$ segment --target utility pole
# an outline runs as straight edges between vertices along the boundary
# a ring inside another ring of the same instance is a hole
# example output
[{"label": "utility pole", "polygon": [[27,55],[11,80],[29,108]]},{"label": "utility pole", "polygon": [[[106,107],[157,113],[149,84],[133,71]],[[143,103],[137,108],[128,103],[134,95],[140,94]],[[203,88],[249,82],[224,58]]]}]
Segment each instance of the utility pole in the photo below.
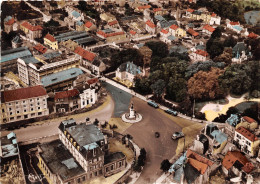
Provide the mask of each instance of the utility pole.
[{"label": "utility pole", "polygon": [[195,109],[195,99],[194,97],[193,109],[193,113],[192,117],[194,118],[195,117],[194,113]]}]

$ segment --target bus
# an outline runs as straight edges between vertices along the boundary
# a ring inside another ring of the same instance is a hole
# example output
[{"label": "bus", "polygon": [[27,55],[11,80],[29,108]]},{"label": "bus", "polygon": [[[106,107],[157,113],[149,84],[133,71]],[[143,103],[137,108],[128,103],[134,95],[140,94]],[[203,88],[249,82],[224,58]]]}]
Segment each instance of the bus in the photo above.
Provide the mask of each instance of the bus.
[{"label": "bus", "polygon": [[177,111],[174,111],[170,109],[165,110],[166,113],[176,116],[178,115]]},{"label": "bus", "polygon": [[148,105],[153,106],[151,107],[158,108],[159,107],[158,104],[157,104],[153,101],[148,101],[148,103],[147,101]]}]

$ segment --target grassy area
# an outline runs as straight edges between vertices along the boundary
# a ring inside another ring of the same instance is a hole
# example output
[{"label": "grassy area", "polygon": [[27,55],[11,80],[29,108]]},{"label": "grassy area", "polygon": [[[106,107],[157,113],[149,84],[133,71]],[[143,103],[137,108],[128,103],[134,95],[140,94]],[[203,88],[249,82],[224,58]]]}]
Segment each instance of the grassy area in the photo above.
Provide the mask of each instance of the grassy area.
[{"label": "grassy area", "polygon": [[129,148],[128,148],[120,142],[114,138],[110,138],[109,141],[109,151],[110,153],[117,152],[123,152],[126,156],[126,161],[129,163],[133,161],[134,155],[133,151]]},{"label": "grassy area", "polygon": [[219,170],[214,176],[210,177],[209,183],[212,184],[216,184],[225,183],[226,181],[224,176]]},{"label": "grassy area", "polygon": [[110,124],[107,126],[107,129],[109,129],[109,125],[112,125],[113,127],[114,123],[118,128],[117,128],[114,130],[120,133],[122,133],[132,125],[133,124],[123,122],[121,118],[111,118],[108,123]]},{"label": "grassy area", "polygon": [[[201,130],[205,125],[205,122],[204,124],[195,122],[187,119],[185,119],[178,117],[173,116],[166,113],[163,110],[159,109],[159,111],[172,120],[182,128],[182,132],[185,134],[185,148],[187,148],[194,140],[197,134],[199,134]],[[176,155],[180,154],[183,150],[184,144],[184,138],[182,138],[178,140],[178,145],[176,149]]]}]

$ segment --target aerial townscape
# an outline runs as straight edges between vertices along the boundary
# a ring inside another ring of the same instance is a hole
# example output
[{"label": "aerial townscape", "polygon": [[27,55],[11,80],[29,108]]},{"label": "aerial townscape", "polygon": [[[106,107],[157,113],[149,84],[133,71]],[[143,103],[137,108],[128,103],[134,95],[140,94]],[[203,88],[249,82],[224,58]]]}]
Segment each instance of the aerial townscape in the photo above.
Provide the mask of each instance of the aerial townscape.
[{"label": "aerial townscape", "polygon": [[1,38],[0,79],[1,101],[0,125],[1,129],[0,160],[0,184],[232,184],[260,184],[260,0],[74,0],[8,1],[1,1]]}]

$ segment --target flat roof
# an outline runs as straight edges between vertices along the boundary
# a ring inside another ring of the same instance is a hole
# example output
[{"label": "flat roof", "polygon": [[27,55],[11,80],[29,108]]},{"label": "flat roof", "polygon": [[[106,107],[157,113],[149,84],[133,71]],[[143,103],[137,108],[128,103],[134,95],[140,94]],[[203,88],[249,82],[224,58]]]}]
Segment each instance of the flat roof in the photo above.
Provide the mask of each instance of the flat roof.
[{"label": "flat roof", "polygon": [[27,56],[31,56],[32,55],[30,51],[29,51],[27,47],[20,47],[18,48],[12,49],[4,51],[1,52],[1,63],[4,62],[19,58]]},{"label": "flat roof", "polygon": [[65,147],[60,140],[54,140],[54,141],[47,143],[45,143],[38,146],[44,151],[40,154],[45,163],[51,171],[51,172],[60,176],[62,180],[66,180],[68,179],[82,174],[85,173],[84,169],[80,166],[78,162],[74,159],[72,154]]},{"label": "flat roof", "polygon": [[66,41],[70,39],[73,40],[83,37],[87,37],[89,34],[87,32],[83,31],[72,31],[70,32],[64,33],[57,36],[55,36],[55,39],[60,42],[61,41]]},{"label": "flat roof", "polygon": [[40,63],[39,59],[38,61],[34,56],[27,56],[20,58],[27,64],[32,63],[36,64],[34,63]]},{"label": "flat roof", "polygon": [[7,135],[8,136],[1,137],[1,154],[0,156],[4,158],[5,158],[18,155],[18,149],[16,135],[16,134],[12,132]]},{"label": "flat roof", "polygon": [[78,68],[70,68],[70,69],[59,72],[42,77],[41,81],[44,87],[49,86],[54,84],[59,83],[63,81],[68,80],[74,78],[75,78],[79,75],[83,74],[82,70]]}]

